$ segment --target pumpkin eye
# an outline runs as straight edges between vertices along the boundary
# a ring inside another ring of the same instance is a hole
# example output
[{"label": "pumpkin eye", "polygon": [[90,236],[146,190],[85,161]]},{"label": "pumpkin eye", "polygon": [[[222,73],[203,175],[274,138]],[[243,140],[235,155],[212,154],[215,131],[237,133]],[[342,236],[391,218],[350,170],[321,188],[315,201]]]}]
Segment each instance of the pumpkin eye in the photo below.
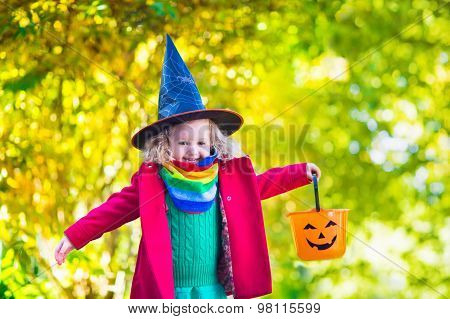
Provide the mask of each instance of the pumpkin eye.
[{"label": "pumpkin eye", "polygon": [[329,221],[327,225],[324,227],[328,227],[336,225],[337,224],[332,221]]},{"label": "pumpkin eye", "polygon": [[317,228],[308,223],[304,228],[305,230],[310,229],[315,229]]}]

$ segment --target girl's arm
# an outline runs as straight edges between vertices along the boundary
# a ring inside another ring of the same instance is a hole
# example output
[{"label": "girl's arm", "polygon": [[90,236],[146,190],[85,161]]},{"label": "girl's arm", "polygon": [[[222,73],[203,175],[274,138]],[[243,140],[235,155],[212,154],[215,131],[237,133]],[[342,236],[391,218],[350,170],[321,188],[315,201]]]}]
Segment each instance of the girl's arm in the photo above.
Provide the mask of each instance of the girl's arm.
[{"label": "girl's arm", "polygon": [[92,209],[88,214],[80,219],[65,230],[64,233],[76,249],[82,249],[87,243],[100,237],[105,233],[113,230],[128,222],[132,221],[139,217],[139,205],[138,182],[138,171],[132,176],[131,185],[124,188],[119,192],[113,194],[102,204],[96,208]]},{"label": "girl's arm", "polygon": [[316,172],[320,178],[320,169],[315,165],[311,163],[299,163],[280,167],[272,168],[257,176],[257,181],[261,200],[262,200],[287,192],[291,190],[311,183],[311,173]]}]

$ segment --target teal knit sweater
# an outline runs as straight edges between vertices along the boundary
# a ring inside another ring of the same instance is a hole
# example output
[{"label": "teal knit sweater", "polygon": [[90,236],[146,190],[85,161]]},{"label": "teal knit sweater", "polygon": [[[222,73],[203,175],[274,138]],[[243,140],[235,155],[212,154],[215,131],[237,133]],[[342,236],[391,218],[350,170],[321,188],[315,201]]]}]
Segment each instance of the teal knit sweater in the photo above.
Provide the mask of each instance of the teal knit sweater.
[{"label": "teal knit sweater", "polygon": [[218,283],[217,272],[217,267],[220,250],[221,215],[218,208],[217,197],[212,206],[208,211],[198,214],[189,214],[178,210],[173,203],[167,191],[166,194],[166,203],[168,207],[168,218],[171,235],[173,262],[174,281],[175,287],[196,287],[206,285],[210,285]]}]

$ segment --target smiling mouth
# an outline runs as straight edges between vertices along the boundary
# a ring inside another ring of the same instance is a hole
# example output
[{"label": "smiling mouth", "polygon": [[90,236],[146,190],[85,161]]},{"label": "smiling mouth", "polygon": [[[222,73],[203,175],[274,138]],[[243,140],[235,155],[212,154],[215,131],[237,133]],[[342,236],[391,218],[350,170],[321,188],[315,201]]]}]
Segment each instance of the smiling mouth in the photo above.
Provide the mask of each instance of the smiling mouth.
[{"label": "smiling mouth", "polygon": [[312,248],[316,247],[319,250],[325,250],[331,247],[335,242],[337,238],[337,235],[335,235],[331,242],[332,243],[321,244],[317,244],[313,243],[307,239],[306,239],[308,243],[311,247]]},{"label": "smiling mouth", "polygon": [[194,163],[198,161],[200,159],[191,159],[183,158],[184,161]]}]

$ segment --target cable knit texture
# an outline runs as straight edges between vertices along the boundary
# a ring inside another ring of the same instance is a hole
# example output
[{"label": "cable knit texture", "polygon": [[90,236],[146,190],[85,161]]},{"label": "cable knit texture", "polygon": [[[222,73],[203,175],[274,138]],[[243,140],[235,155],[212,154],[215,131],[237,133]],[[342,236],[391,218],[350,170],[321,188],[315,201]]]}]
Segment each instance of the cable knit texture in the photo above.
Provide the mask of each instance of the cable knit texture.
[{"label": "cable knit texture", "polygon": [[220,244],[221,218],[217,203],[217,197],[210,209],[200,214],[187,214],[179,210],[174,204],[169,194],[167,192],[165,197],[168,208],[168,218],[171,235],[175,287],[194,287],[217,284],[218,283],[217,268],[220,251]]}]

